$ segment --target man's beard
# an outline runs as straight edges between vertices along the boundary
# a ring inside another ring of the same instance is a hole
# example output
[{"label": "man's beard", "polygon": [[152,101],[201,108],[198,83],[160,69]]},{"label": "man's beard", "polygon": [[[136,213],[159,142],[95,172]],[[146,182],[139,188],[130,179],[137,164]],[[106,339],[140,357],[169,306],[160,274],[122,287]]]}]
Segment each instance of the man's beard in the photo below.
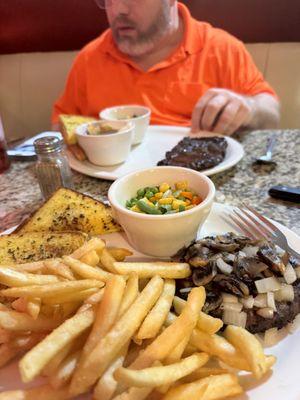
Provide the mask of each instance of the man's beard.
[{"label": "man's beard", "polygon": [[[159,42],[160,40],[168,31],[170,23],[170,14],[169,7],[166,3],[162,3],[161,11],[151,26],[144,32],[140,32],[136,24],[126,17],[118,17],[113,23],[111,27],[114,39],[120,51],[130,56],[134,57],[138,57],[151,52]],[[137,34],[137,38],[127,37],[121,37],[118,33],[115,24],[120,23],[125,25],[136,30]]]}]

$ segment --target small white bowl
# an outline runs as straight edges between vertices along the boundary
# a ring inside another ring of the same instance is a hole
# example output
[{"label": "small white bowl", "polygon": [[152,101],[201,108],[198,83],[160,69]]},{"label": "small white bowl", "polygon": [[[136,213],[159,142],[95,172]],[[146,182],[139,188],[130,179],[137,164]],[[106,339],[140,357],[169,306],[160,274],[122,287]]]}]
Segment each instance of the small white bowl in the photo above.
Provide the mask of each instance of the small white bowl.
[{"label": "small white bowl", "polygon": [[150,121],[151,110],[147,107],[136,105],[125,105],[121,106],[116,106],[102,110],[99,114],[100,118],[109,121],[131,121],[134,125],[134,134],[133,138],[132,145],[138,144],[142,142],[145,136],[145,134],[149,125]]},{"label": "small white bowl", "polygon": [[[198,230],[202,225],[206,219],[211,209],[215,193],[215,187],[212,181],[202,173],[189,169],[177,167],[166,167],[165,166],[142,170],[132,173],[120,178],[113,183],[109,189],[108,196],[114,216],[121,225],[126,233],[130,244],[137,250],[145,254],[158,257],[170,257],[177,253],[178,250],[187,245],[196,237]],[[125,205],[127,201],[136,196],[137,190],[148,186],[154,186],[166,182],[173,186],[175,182],[187,180],[190,189],[200,196],[203,200],[200,204],[189,210],[174,214],[156,215],[152,215],[135,212],[127,209]]]},{"label": "small white bowl", "polygon": [[109,122],[109,125],[114,129],[118,130],[118,132],[109,134],[106,133],[98,135],[91,135],[87,134],[87,127],[91,125],[108,125],[108,121],[95,121],[78,126],[75,131],[79,145],[81,146],[90,162],[96,165],[103,166],[108,166],[122,163],[126,160],[130,153],[134,127],[131,122],[115,121]]}]

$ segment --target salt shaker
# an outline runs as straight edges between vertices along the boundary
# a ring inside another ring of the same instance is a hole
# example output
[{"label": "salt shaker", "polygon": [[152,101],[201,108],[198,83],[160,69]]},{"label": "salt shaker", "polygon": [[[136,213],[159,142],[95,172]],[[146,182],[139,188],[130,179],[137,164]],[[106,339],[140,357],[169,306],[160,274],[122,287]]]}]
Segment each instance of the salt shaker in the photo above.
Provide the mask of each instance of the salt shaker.
[{"label": "salt shaker", "polygon": [[34,145],[37,156],[36,169],[36,173],[42,194],[45,199],[48,199],[52,194],[54,192],[61,187],[73,188],[72,175],[64,148],[64,142],[55,136],[49,136],[34,140]]}]

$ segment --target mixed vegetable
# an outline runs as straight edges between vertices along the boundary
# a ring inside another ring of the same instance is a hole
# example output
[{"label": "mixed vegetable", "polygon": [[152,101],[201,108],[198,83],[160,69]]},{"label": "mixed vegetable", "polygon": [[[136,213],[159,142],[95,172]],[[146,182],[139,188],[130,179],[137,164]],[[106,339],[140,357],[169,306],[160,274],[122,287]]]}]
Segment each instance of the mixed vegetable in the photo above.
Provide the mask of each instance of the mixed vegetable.
[{"label": "mixed vegetable", "polygon": [[186,181],[176,182],[173,189],[168,183],[163,183],[158,186],[146,187],[138,190],[135,197],[132,198],[126,202],[126,208],[136,212],[156,215],[171,214],[185,211],[190,209],[201,203],[202,201],[201,197],[188,188],[188,182]]}]

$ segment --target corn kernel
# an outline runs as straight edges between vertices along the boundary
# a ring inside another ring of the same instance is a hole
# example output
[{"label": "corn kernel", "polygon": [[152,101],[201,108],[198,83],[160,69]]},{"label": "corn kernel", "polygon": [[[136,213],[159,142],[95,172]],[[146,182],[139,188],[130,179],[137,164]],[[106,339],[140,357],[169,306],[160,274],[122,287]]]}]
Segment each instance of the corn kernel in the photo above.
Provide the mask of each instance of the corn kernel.
[{"label": "corn kernel", "polygon": [[159,191],[164,193],[165,192],[170,189],[170,185],[167,183],[162,183],[159,187]]},{"label": "corn kernel", "polygon": [[142,212],[137,205],[133,205],[135,206],[131,207],[131,210],[137,212],[142,213]]},{"label": "corn kernel", "polygon": [[155,194],[155,198],[158,200],[162,198],[163,197],[163,193],[161,192],[159,192]]},{"label": "corn kernel", "polygon": [[181,205],[186,206],[186,202],[184,201],[175,199],[172,204],[172,207],[174,210],[179,209],[180,204]]},{"label": "corn kernel", "polygon": [[188,199],[185,200],[187,206],[189,206],[191,203],[192,202]]},{"label": "corn kernel", "polygon": [[163,198],[159,200],[158,203],[162,205],[171,204],[173,203],[174,199],[175,198]]},{"label": "corn kernel", "polygon": [[155,200],[157,200],[155,196],[154,196],[149,199],[151,203],[152,202],[153,203],[157,201]]},{"label": "corn kernel", "polygon": [[176,183],[175,186],[177,190],[187,190],[188,186],[188,182],[186,181],[180,181]]}]

